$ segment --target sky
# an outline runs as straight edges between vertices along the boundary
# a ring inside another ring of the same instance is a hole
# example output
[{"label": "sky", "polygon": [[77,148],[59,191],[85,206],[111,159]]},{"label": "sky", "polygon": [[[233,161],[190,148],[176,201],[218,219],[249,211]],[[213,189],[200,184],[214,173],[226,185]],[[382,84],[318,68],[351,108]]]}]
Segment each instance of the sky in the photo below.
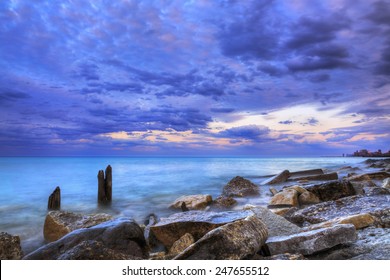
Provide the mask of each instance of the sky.
[{"label": "sky", "polygon": [[390,145],[390,1],[352,0],[315,1],[311,0],[195,1],[66,0],[60,1],[0,0],[0,156],[276,156],[319,156],[348,154],[360,149],[389,151]]}]

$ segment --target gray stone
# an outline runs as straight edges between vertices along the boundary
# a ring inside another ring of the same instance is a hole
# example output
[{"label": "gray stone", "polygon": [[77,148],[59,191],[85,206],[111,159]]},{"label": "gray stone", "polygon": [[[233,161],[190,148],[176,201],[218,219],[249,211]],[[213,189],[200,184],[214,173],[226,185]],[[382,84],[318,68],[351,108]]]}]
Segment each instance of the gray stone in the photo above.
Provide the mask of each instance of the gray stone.
[{"label": "gray stone", "polygon": [[285,170],[280,173],[266,180],[262,183],[262,185],[271,184],[277,184],[282,183],[287,181],[287,180],[290,176],[290,172],[287,170]]},{"label": "gray stone", "polygon": [[279,192],[272,197],[270,202],[269,205],[270,208],[281,207],[295,207],[299,206],[298,197],[298,193],[296,190],[292,189],[284,189],[283,191]]},{"label": "gray stone", "polygon": [[338,175],[335,171],[334,173],[332,173],[316,175],[307,176],[294,178],[294,180],[300,180],[317,181],[325,181],[336,180],[338,179]]},{"label": "gray stone", "polygon": [[212,199],[211,195],[205,195],[199,194],[197,195],[192,195],[182,196],[176,199],[170,206],[170,208],[179,209],[181,209],[182,203],[184,203],[188,210],[202,210],[206,208],[212,201]]},{"label": "gray stone", "polygon": [[353,242],[357,239],[355,228],[352,224],[347,224],[345,225],[336,225],[332,227],[315,230],[307,232],[304,232],[288,236],[284,236],[270,237],[266,242],[266,247],[270,254],[273,255],[288,253],[294,254],[311,255],[331,248],[337,245],[347,243]]},{"label": "gray stone", "polygon": [[61,211],[50,211],[47,215],[45,220],[44,227],[44,237],[46,241],[50,242],[55,241],[59,239],[65,235],[77,229],[84,228],[88,228],[109,220],[113,219],[113,217],[107,214],[94,214],[86,215],[69,212]]},{"label": "gray stone", "polygon": [[387,179],[384,179],[381,187],[384,188],[390,189],[390,178],[385,178]]},{"label": "gray stone", "polygon": [[290,222],[284,218],[263,207],[255,207],[250,210],[267,226],[268,230],[268,234],[270,237],[275,236],[281,236],[294,234],[300,232],[301,228]]},{"label": "gray stone", "polygon": [[14,236],[9,234],[5,232],[1,232],[0,235],[0,260],[19,260],[21,259],[23,254],[20,243],[20,239],[19,236]]},{"label": "gray stone", "polygon": [[321,169],[309,169],[311,170],[307,170],[292,172],[290,172],[290,178],[293,178],[306,176],[319,175],[324,174],[323,170]]},{"label": "gray stone", "polygon": [[249,258],[255,255],[263,245],[268,235],[266,226],[256,217],[252,215],[244,219],[233,222],[219,227],[209,232],[194,244],[190,246],[174,259],[181,260],[188,259],[195,260],[236,260]]},{"label": "gray stone", "polygon": [[220,226],[237,220],[244,219],[253,212],[247,211],[243,211],[237,212],[233,211],[217,212],[190,211],[188,212],[184,212],[173,214],[167,218],[163,218],[155,225],[151,227],[151,230],[155,236],[165,247],[169,249],[175,241],[188,232],[193,236],[195,240],[198,240],[208,232]]},{"label": "gray stone", "polygon": [[[62,257],[69,252],[74,252],[76,246],[85,246],[80,244],[85,241],[96,241],[102,243],[103,247],[134,258],[148,259],[148,249],[143,235],[143,231],[135,221],[123,218],[114,220],[110,221],[88,228],[76,230],[56,241],[48,244],[38,249],[24,257],[24,259],[35,260],[54,260]],[[81,254],[77,254],[78,258],[82,258]]]},{"label": "gray stone", "polygon": [[309,191],[313,193],[322,201],[336,200],[343,197],[355,195],[356,194],[355,190],[352,185],[349,181],[334,181],[326,183],[310,186],[305,188]]},{"label": "gray stone", "polygon": [[238,176],[237,176],[230,181],[229,181],[227,185],[225,185],[223,189],[222,196],[235,197],[241,197],[260,194],[259,193],[259,187],[250,181],[242,177]]},{"label": "gray stone", "polygon": [[348,180],[352,181],[356,181],[375,180],[383,180],[390,177],[390,173],[382,171],[378,172],[368,173],[356,175],[348,178]]}]

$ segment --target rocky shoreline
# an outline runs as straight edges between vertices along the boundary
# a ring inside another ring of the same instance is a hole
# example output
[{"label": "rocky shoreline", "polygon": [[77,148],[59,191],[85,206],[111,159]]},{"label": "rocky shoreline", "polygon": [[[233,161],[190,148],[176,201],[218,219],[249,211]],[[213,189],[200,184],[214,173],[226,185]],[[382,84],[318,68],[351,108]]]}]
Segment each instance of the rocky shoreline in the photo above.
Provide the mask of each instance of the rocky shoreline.
[{"label": "rocky shoreline", "polygon": [[[169,207],[178,212],[168,217],[160,217],[154,214],[150,215],[142,225],[129,218],[115,218],[106,214],[83,215],[56,210],[47,213],[43,232],[47,244],[28,254],[23,256],[19,237],[4,233],[0,233],[0,259],[121,259],[159,259],[163,260],[202,259],[342,259],[390,259],[390,159],[369,159],[364,162],[369,172],[350,166],[325,172],[321,169],[292,172],[285,170],[278,174],[266,177],[260,186],[240,176],[235,177],[224,186],[219,197],[213,199],[209,194],[203,194],[179,197]],[[262,207],[254,203],[259,194],[268,189],[270,196],[268,207]],[[241,198],[251,198],[251,204],[240,205]]]}]

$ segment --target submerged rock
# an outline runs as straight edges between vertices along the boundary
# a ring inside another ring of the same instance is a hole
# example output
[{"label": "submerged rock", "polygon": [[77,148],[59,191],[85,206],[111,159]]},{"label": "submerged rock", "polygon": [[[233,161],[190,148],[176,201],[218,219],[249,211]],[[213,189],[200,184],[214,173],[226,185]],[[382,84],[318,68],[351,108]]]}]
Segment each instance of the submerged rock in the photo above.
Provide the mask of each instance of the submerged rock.
[{"label": "submerged rock", "polygon": [[20,243],[20,239],[19,236],[14,236],[9,234],[5,232],[1,232],[0,235],[0,260],[19,260],[22,258],[23,254]]},{"label": "submerged rock", "polygon": [[85,215],[62,211],[50,211],[47,215],[45,220],[44,227],[44,237],[46,241],[51,242],[55,241],[59,239],[65,235],[77,229],[84,228],[88,228],[109,220],[113,220],[113,217],[107,214],[97,214]]},{"label": "submerged rock", "polygon": [[192,195],[182,196],[176,199],[170,206],[170,208],[181,209],[182,203],[184,203],[188,210],[202,210],[208,206],[212,201],[212,199],[211,195],[204,195],[201,194],[197,195]]},{"label": "submerged rock", "polygon": [[[112,250],[135,259],[143,258],[144,259],[148,258],[148,249],[143,235],[143,231],[135,221],[123,218],[118,219],[102,223],[98,225],[88,228],[75,230],[58,240],[48,244],[38,249],[24,257],[24,259],[37,260],[52,260],[64,258],[74,255],[81,259],[94,257],[90,251],[91,243],[80,244],[85,241],[94,241],[102,243],[102,245],[93,242],[93,246],[103,247],[108,250]],[[95,256],[100,260],[100,256]]]},{"label": "submerged rock", "polygon": [[262,185],[271,184],[277,184],[281,183],[286,182],[289,177],[290,177],[290,173],[289,170],[285,170],[280,173],[268,179],[262,183]]},{"label": "submerged rock", "polygon": [[334,201],[329,201],[310,206],[306,208],[298,210],[285,216],[288,220],[296,224],[301,225],[309,223],[310,224],[314,224],[328,221],[337,218],[367,213],[373,216],[379,226],[386,227],[390,227],[390,195],[385,195],[367,196],[358,195],[347,197]]},{"label": "submerged rock", "polygon": [[225,185],[223,189],[222,196],[235,197],[241,197],[260,194],[259,193],[259,187],[250,181],[242,177],[238,176],[237,176],[230,181],[229,181],[227,185]]},{"label": "submerged rock", "polygon": [[353,225],[348,224],[346,225],[337,225],[329,228],[325,228],[296,234],[288,236],[281,236],[271,237],[266,241],[265,250],[269,252],[272,255],[282,254],[287,253],[296,254],[309,255],[329,249],[337,245],[352,242],[357,239],[355,228]]},{"label": "submerged rock", "polygon": [[191,211],[187,212],[177,213],[163,219],[155,225],[151,227],[151,230],[156,237],[165,247],[169,249],[175,241],[187,233],[189,233],[197,240],[204,236],[208,232],[220,226],[237,220],[244,219],[252,213],[249,211],[243,211],[237,212],[233,211],[217,212]]},{"label": "submerged rock", "polygon": [[355,190],[350,182],[346,181],[334,181],[326,183],[311,186],[309,187],[305,187],[307,191],[309,191],[313,193],[322,201],[336,200],[343,197],[355,195],[356,194]]},{"label": "submerged rock", "polygon": [[178,260],[190,259],[195,260],[237,260],[250,258],[258,252],[264,243],[268,235],[267,228],[256,216],[249,216],[249,217],[219,227],[209,232],[194,244],[190,246],[174,259]]}]

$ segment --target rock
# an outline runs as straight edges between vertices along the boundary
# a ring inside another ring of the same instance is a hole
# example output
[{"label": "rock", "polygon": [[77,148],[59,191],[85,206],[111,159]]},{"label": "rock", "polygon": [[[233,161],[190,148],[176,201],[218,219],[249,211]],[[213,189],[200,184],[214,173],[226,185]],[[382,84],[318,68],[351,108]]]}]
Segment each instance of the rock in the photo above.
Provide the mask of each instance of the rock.
[{"label": "rock", "polygon": [[284,253],[286,254],[281,254],[270,256],[264,256],[257,254],[251,259],[253,260],[306,260],[306,258],[301,254],[296,254]]},{"label": "rock", "polygon": [[366,193],[365,189],[368,188],[373,188],[378,186],[375,183],[369,179],[366,181],[351,181],[351,183],[354,189],[356,194],[364,194]]},{"label": "rock", "polygon": [[290,172],[290,178],[299,177],[315,175],[319,175],[324,174],[323,170],[321,169],[312,169],[310,170],[306,170],[294,172]]},{"label": "rock", "polygon": [[390,189],[379,187],[368,187],[370,188],[364,187],[363,190],[365,194],[365,195],[370,196],[382,195],[386,195],[390,194]]},{"label": "rock", "polygon": [[270,186],[269,190],[273,196],[277,194],[278,192],[275,188],[271,187]]},{"label": "rock", "polygon": [[123,260],[142,259],[133,256],[124,254],[111,249],[105,247],[103,243],[95,240],[88,240],[80,243],[74,247],[60,255],[57,259],[60,260]]},{"label": "rock", "polygon": [[222,196],[235,197],[242,197],[251,195],[255,195],[259,194],[259,187],[250,181],[239,176],[237,176],[230,181],[229,181],[227,185],[225,185],[223,189]]},{"label": "rock", "polygon": [[60,188],[58,185],[55,190],[53,192],[49,197],[48,202],[48,210],[59,210],[61,206],[61,193]]},{"label": "rock", "polygon": [[302,205],[309,205],[319,203],[321,202],[319,198],[313,193],[308,191],[306,191],[299,195],[298,200],[299,204]]},{"label": "rock", "polygon": [[268,236],[267,227],[256,217],[252,215],[244,219],[233,222],[219,227],[209,232],[194,244],[190,246],[175,258],[175,260],[182,260],[186,259],[197,260],[236,260],[249,258],[255,255],[263,245]]},{"label": "rock", "polygon": [[386,178],[385,181],[384,179],[381,187],[384,188],[390,189],[390,178]]},{"label": "rock", "polygon": [[298,192],[299,196],[300,195],[305,192],[306,192],[308,191],[304,188],[298,185],[293,186],[285,187],[284,190],[293,189]]},{"label": "rock", "polygon": [[328,201],[313,205],[306,208],[297,210],[287,215],[285,215],[286,219],[298,225],[313,224],[324,222],[337,218],[367,213],[371,215],[376,219],[375,224],[379,226],[386,227],[390,227],[390,195],[365,196],[359,195],[347,197],[334,201]]},{"label": "rock", "polygon": [[113,219],[111,215],[105,214],[97,214],[85,215],[62,211],[50,211],[47,215],[45,220],[44,227],[44,237],[46,241],[51,242],[55,241],[59,239],[65,235],[77,229],[91,227],[103,222]]},{"label": "rock", "polygon": [[186,233],[190,233],[194,238],[196,240],[198,240],[208,232],[218,227],[231,222],[245,218],[253,212],[247,211],[243,211],[237,212],[233,211],[219,212],[190,211],[188,212],[183,212],[174,214],[168,217],[160,220],[157,224],[151,227],[151,230],[156,237],[168,250],[173,244],[177,240]]},{"label": "rock", "polygon": [[236,204],[237,204],[237,202],[234,198],[230,197],[222,196],[220,196],[212,202],[213,207],[222,208],[230,208]]},{"label": "rock", "polygon": [[308,187],[305,187],[307,191],[309,191],[313,193],[322,201],[336,200],[343,197],[355,195],[356,194],[355,190],[350,182],[346,181],[333,181],[331,182],[325,183]]},{"label": "rock", "polygon": [[145,223],[144,236],[147,244],[151,249],[159,246],[159,242],[151,231],[150,228],[158,222],[157,216],[155,214],[152,214],[148,215],[145,221]]},{"label": "rock", "polygon": [[290,172],[287,170],[285,170],[280,173],[270,178],[262,183],[262,185],[271,184],[276,184],[286,182],[287,180],[290,176]]},{"label": "rock", "polygon": [[369,227],[357,231],[358,238],[356,242],[348,245],[342,245],[321,253],[310,256],[309,259],[326,260],[343,260],[350,259],[373,260],[390,260],[390,239],[388,238],[390,235],[390,228],[377,228]]},{"label": "rock", "polygon": [[348,180],[353,181],[357,181],[376,180],[383,180],[390,177],[390,173],[381,171],[382,172],[377,172],[362,174],[356,175],[348,178]]},{"label": "rock", "polygon": [[270,209],[273,213],[280,216],[283,216],[292,208],[288,207],[284,207],[280,208],[276,208]]},{"label": "rock", "polygon": [[299,206],[298,199],[298,193],[296,190],[292,189],[284,189],[283,191],[278,193],[272,197],[270,203],[269,202],[269,207],[287,207],[285,206],[291,207],[295,207]]},{"label": "rock", "polygon": [[337,245],[352,242],[357,239],[355,228],[353,225],[348,224],[344,225],[337,225],[329,228],[325,228],[296,234],[288,236],[277,236],[268,238],[265,245],[266,251],[273,255],[288,253],[296,254],[309,255],[329,249]]},{"label": "rock", "polygon": [[371,226],[375,223],[375,218],[371,215],[367,213],[362,213],[364,214],[359,214],[343,217],[336,218],[332,220],[313,225],[306,228],[302,229],[303,231],[314,230],[321,228],[329,227],[333,226],[337,224],[353,224],[357,230],[360,229]]},{"label": "rock", "polygon": [[170,206],[170,208],[181,209],[181,206],[183,202],[185,203],[186,207],[190,210],[201,210],[205,208],[212,202],[212,198],[211,195],[204,195],[198,194],[200,195],[194,195],[182,196],[176,199]]},{"label": "rock", "polygon": [[94,241],[102,243],[104,245],[96,244],[92,246],[98,245],[110,250],[120,253],[135,259],[148,259],[148,249],[143,235],[143,231],[135,221],[123,218],[120,218],[115,220],[105,222],[89,228],[78,229],[70,233],[58,240],[48,244],[38,249],[24,257],[24,259],[33,260],[53,260],[67,257],[67,254],[74,255],[81,259],[83,258],[82,248],[84,248],[85,259],[91,257],[88,247],[88,243],[81,245],[80,244],[85,241]]},{"label": "rock", "polygon": [[187,233],[184,235],[174,243],[173,244],[169,251],[169,254],[174,255],[176,255],[180,253],[186,249],[188,247],[194,243],[195,243],[195,239],[194,238],[191,234]]},{"label": "rock", "polygon": [[1,232],[0,235],[0,260],[19,260],[22,258],[23,254],[20,243],[20,239],[19,236],[14,236],[9,234],[5,232]]},{"label": "rock", "polygon": [[338,175],[335,171],[334,173],[323,174],[319,175],[314,175],[302,177],[294,178],[294,180],[299,180],[318,181],[325,181],[336,180],[338,179]]},{"label": "rock", "polygon": [[288,221],[284,218],[274,213],[268,209],[261,207],[256,207],[251,209],[251,210],[255,215],[258,218],[267,226],[268,230],[268,234],[271,238],[271,236],[281,236],[294,234],[300,232],[301,228],[292,223]]}]

